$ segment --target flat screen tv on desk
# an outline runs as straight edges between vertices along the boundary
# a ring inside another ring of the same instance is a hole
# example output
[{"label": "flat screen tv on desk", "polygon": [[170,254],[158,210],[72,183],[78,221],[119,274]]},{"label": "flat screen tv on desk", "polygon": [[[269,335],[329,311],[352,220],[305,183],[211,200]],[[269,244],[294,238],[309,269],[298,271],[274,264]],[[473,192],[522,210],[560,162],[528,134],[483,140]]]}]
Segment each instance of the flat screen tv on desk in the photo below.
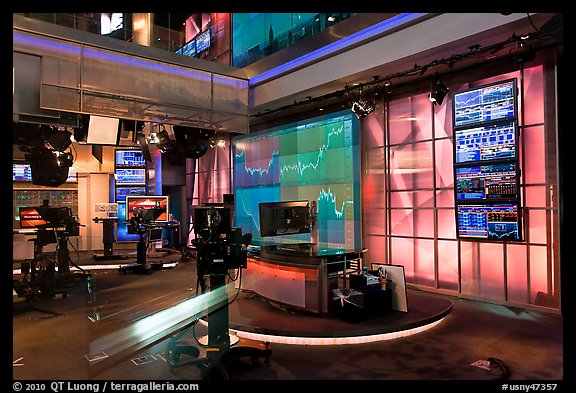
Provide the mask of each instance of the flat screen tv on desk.
[{"label": "flat screen tv on desk", "polygon": [[260,233],[262,237],[271,236],[277,236],[306,233],[311,233],[311,226],[310,207],[308,201],[285,201],[283,202],[263,202],[259,204],[260,222]]},{"label": "flat screen tv on desk", "polygon": [[169,216],[169,200],[168,196],[146,196],[126,195],[126,220],[129,220],[133,218],[135,209],[141,209],[146,214],[142,217],[143,221],[168,222]]}]

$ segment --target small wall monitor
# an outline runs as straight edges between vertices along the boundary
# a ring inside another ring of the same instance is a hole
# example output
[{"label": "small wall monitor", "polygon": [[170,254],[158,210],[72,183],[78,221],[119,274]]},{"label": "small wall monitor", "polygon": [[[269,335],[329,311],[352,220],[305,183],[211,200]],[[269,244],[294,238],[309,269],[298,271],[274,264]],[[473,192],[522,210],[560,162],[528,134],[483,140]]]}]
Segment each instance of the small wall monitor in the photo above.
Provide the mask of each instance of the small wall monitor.
[{"label": "small wall monitor", "polygon": [[305,233],[311,233],[310,218],[310,210],[309,201],[295,201],[265,202],[259,203],[260,223],[260,233],[262,237],[287,235]]},{"label": "small wall monitor", "polygon": [[128,195],[126,198],[126,221],[136,217],[136,214],[140,215],[142,221],[168,222],[169,214],[169,196],[140,196]]},{"label": "small wall monitor", "polygon": [[455,168],[456,174],[457,201],[499,201],[497,200],[515,201],[519,199],[519,192],[517,170],[517,163],[508,163],[488,165],[475,165]]},{"label": "small wall monitor", "polygon": [[138,168],[145,167],[145,160],[142,151],[138,149],[116,149],[115,152],[115,167],[123,167],[127,168],[134,167]]},{"label": "small wall monitor", "polygon": [[458,238],[465,238],[478,239],[522,241],[521,223],[518,204],[486,204],[484,205],[477,204],[473,205],[458,205],[457,210]]},{"label": "small wall monitor", "polygon": [[116,202],[125,202],[127,195],[137,196],[141,196],[146,195],[146,186],[119,186],[115,188],[115,197]]},{"label": "small wall monitor", "polygon": [[32,174],[30,164],[26,163],[13,163],[13,181],[22,181],[31,182],[32,180]]},{"label": "small wall monitor", "polygon": [[203,33],[199,34],[196,38],[196,53],[201,52],[209,48],[211,43],[210,30],[207,30]]},{"label": "small wall monitor", "polygon": [[473,125],[516,118],[516,101],[517,97],[516,78],[504,81],[479,87],[469,89],[457,92],[453,95],[454,115],[454,127],[460,127]]},{"label": "small wall monitor", "polygon": [[115,171],[115,177],[116,185],[135,185],[142,184],[142,185],[146,183],[146,176],[145,169],[141,168],[132,168],[128,169],[118,168]]},{"label": "small wall monitor", "polygon": [[[32,182],[32,174],[31,165],[28,163],[13,163],[13,181]],[[68,167],[68,176],[65,182],[77,182],[77,173],[73,167]]]}]

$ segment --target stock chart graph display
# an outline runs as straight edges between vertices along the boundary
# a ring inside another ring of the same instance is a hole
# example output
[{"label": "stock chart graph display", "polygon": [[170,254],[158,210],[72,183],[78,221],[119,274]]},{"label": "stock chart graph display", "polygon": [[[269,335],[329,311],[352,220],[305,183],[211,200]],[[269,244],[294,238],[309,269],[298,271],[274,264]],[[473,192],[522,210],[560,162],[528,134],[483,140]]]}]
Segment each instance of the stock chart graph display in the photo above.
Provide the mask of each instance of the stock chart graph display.
[{"label": "stock chart graph display", "polygon": [[[360,246],[360,162],[359,123],[353,112],[346,110],[233,138],[235,211],[235,225],[241,227],[243,233],[251,232],[254,238],[260,239],[259,203],[300,200],[316,201],[318,208],[318,234],[320,244],[327,247],[356,248]],[[306,242],[311,239],[307,233],[277,237],[272,240]]]}]

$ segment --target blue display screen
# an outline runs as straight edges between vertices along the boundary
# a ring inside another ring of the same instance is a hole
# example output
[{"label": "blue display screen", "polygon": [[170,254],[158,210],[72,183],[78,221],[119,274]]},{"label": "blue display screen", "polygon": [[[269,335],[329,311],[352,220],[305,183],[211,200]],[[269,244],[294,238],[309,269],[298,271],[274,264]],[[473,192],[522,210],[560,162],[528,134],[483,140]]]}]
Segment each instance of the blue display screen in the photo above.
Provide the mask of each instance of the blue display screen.
[{"label": "blue display screen", "polygon": [[519,213],[517,204],[491,204],[479,205],[459,205],[457,208],[458,236],[462,238],[475,238],[495,240],[521,240]]}]

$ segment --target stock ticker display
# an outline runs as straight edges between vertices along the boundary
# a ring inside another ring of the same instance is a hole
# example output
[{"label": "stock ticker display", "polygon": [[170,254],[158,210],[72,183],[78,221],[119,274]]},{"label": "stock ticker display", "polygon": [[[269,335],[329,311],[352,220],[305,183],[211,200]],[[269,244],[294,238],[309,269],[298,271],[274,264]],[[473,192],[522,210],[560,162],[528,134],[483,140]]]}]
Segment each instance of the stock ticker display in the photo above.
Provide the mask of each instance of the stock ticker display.
[{"label": "stock ticker display", "polygon": [[518,205],[514,204],[492,204],[490,205],[461,205],[457,207],[457,217],[460,236],[472,238],[477,238],[495,240],[517,240],[521,239],[520,225]]},{"label": "stock ticker display", "polygon": [[[233,138],[234,165],[235,225],[242,227],[243,233],[251,232],[254,238],[260,238],[259,203],[296,200],[317,201],[319,242],[330,247],[360,247],[360,162],[359,123],[353,112],[347,110]],[[309,234],[284,235],[285,240],[309,242]]]},{"label": "stock ticker display", "polygon": [[510,159],[516,159],[516,127],[514,122],[505,122],[505,123],[459,130],[455,131],[455,144],[456,152],[455,157],[456,163],[483,162],[512,158]]},{"label": "stock ticker display", "polygon": [[505,164],[458,167],[456,169],[456,175],[457,201],[476,200],[517,199],[519,196],[518,191],[517,180],[516,163],[503,163]]},{"label": "stock ticker display", "polygon": [[518,153],[517,100],[516,79],[511,79],[455,93],[453,99],[454,121],[454,153],[455,185],[457,216],[457,233],[460,238],[522,241],[520,195],[520,173]]}]

